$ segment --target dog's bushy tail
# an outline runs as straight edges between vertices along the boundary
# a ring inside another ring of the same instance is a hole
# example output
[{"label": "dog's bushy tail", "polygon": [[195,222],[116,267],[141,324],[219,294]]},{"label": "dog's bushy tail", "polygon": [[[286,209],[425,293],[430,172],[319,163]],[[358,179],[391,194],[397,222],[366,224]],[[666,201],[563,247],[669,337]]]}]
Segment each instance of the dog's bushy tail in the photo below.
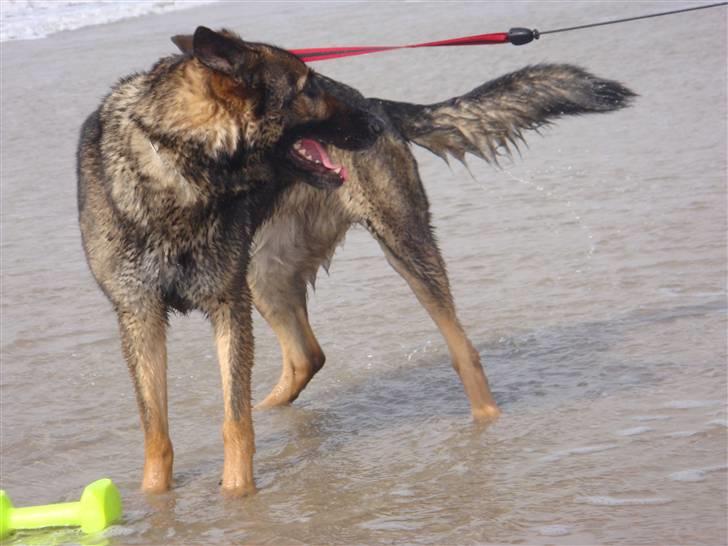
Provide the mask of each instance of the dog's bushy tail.
[{"label": "dog's bushy tail", "polygon": [[421,105],[383,100],[378,101],[398,128],[404,138],[425,148],[447,161],[447,153],[464,162],[465,153],[471,153],[489,162],[497,162],[499,156],[508,155],[524,140],[522,133],[526,130],[537,129],[563,116],[597,112],[611,112],[627,106],[636,95],[618,82],[599,78],[578,67],[562,64],[541,64],[524,68],[486,83],[461,96],[431,105]]}]

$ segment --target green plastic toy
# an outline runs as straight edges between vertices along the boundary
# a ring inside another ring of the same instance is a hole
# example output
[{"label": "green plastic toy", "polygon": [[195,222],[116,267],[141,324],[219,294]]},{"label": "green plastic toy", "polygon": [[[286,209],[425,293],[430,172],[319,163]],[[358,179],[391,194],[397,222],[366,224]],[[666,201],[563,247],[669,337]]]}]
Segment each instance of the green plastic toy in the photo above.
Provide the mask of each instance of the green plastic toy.
[{"label": "green plastic toy", "polygon": [[38,506],[19,508],[13,507],[10,499],[4,491],[0,489],[0,539],[4,539],[13,531],[23,529],[34,529],[46,527],[69,526],[80,526],[82,531],[86,533],[93,533],[103,530],[120,517],[122,513],[122,504],[120,495],[118,490],[110,479],[101,479],[92,483],[85,488],[79,502],[72,502]]}]

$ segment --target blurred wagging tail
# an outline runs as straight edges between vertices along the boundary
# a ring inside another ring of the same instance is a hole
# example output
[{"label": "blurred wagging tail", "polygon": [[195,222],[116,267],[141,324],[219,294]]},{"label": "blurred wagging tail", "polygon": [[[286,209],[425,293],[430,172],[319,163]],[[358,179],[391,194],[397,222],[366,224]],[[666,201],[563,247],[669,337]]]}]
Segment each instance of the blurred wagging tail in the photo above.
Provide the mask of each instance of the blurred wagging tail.
[{"label": "blurred wagging tail", "polygon": [[[78,205],[83,244],[90,269],[117,313],[123,351],[136,392],[145,439],[144,490],[163,491],[171,486],[173,455],[167,422],[166,335],[168,312],[200,309],[212,320],[217,346],[224,397],[224,445],[223,490],[236,494],[254,492],[253,467],[254,440],[251,416],[251,371],[253,360],[250,289],[246,281],[252,239],[259,226],[268,219],[288,187],[302,181],[316,190],[339,187],[348,176],[346,168],[332,159],[335,149],[360,150],[372,145],[383,128],[383,122],[355,96],[353,100],[290,53],[268,45],[246,42],[226,31],[218,33],[200,26],[193,35],[172,38],[185,54],[162,58],[148,71],[121,79],[82,127],[78,152]],[[325,218],[325,209],[316,213]]]}]

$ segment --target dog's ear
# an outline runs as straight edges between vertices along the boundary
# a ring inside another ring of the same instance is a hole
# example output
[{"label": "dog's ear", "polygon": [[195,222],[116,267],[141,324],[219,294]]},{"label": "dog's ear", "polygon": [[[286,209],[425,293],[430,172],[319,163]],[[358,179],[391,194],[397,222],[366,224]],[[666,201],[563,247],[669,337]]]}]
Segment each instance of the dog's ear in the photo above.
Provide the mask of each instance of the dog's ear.
[{"label": "dog's ear", "polygon": [[193,54],[193,35],[176,35],[171,37],[171,41],[175,44],[180,51],[185,54]]},{"label": "dog's ear", "polygon": [[238,68],[250,66],[254,63],[257,53],[248,47],[239,39],[235,39],[213,31],[206,27],[200,26],[196,30],[192,38],[192,52],[195,57],[206,66],[214,70],[233,76]]}]

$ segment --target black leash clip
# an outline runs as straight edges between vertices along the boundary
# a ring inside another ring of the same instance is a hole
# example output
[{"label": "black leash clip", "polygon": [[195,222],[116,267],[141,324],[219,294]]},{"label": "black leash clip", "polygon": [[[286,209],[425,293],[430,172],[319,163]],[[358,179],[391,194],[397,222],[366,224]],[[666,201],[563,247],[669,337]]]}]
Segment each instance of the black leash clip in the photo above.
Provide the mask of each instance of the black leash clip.
[{"label": "black leash clip", "polygon": [[516,27],[510,29],[507,34],[508,40],[512,45],[524,45],[531,42],[535,39],[539,39],[540,35],[539,31],[535,29],[532,30],[527,28]]}]

